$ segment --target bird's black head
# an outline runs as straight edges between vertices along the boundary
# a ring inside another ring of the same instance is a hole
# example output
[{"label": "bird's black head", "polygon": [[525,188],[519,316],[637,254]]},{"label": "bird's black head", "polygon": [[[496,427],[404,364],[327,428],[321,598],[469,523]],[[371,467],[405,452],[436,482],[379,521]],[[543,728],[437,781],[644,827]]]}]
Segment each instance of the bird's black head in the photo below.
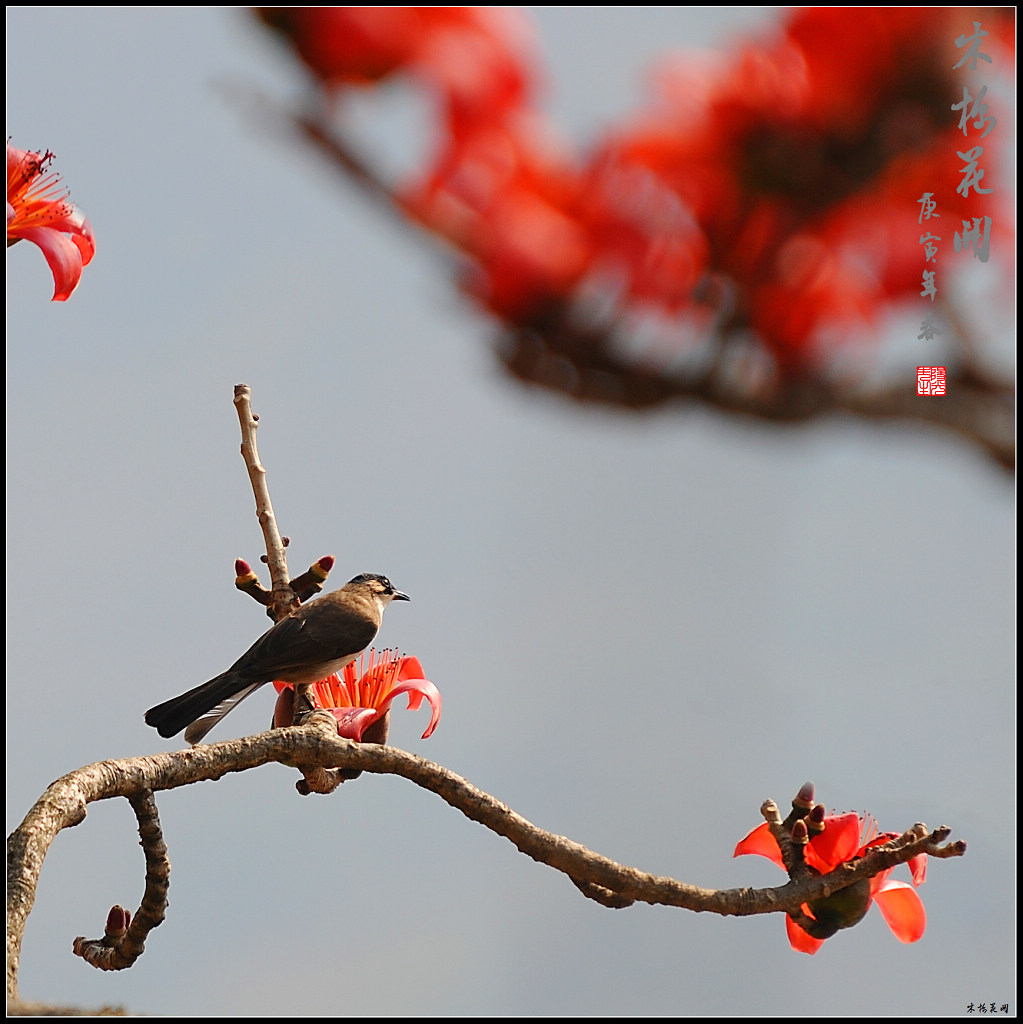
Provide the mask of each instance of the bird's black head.
[{"label": "bird's black head", "polygon": [[392,600],[401,600],[410,601],[408,595],[395,589],[387,577],[376,573],[362,573],[350,580],[348,585],[357,584],[365,585],[376,595]]}]

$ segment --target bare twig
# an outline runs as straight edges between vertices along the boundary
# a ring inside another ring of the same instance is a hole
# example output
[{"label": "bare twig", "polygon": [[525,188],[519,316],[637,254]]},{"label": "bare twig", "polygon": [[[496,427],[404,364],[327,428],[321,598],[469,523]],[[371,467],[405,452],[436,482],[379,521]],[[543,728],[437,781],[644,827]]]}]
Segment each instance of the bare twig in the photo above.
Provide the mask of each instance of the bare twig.
[{"label": "bare twig", "polygon": [[302,603],[322,591],[324,583],[334,564],[334,556],[326,555],[317,560],[301,575],[291,580],[290,585]]},{"label": "bare twig", "polygon": [[[334,557],[329,554],[320,558],[298,577],[290,581],[290,585],[300,602],[304,602],[322,591],[325,582],[334,563]],[[235,587],[250,596],[260,604],[267,608],[267,614],[272,618],[274,614],[273,592],[263,587],[258,578],[246,561],[240,558],[235,561]]]},{"label": "bare twig", "polygon": [[251,390],[246,384],[239,384],[234,387],[234,402],[239,418],[242,435],[241,452],[246,465],[256,501],[256,514],[263,532],[266,548],[267,563],[271,576],[273,596],[273,616],[276,622],[300,605],[299,599],[291,587],[285,552],[286,540],[280,535],[273,510],[266,479],[266,471],[259,459],[256,441],[258,418],[251,410]]},{"label": "bare twig", "polygon": [[[248,385],[240,384],[234,387],[234,402],[239,418],[242,435],[241,452],[246,465],[256,501],[256,511],[264,536],[266,547],[266,558],[272,581],[272,596],[269,606],[270,616],[277,622],[299,607],[303,598],[319,592],[334,562],[333,556],[325,556],[299,577],[297,587],[290,581],[285,552],[289,540],[279,533],[271,502],[265,470],[259,459],[256,441],[258,418],[251,410],[251,390]],[[304,711],[313,708],[310,685],[305,683],[294,686],[295,709]],[[252,573],[243,574],[236,562],[236,585],[261,600],[257,592],[262,589]],[[310,785],[316,790],[324,784],[317,774]]]}]

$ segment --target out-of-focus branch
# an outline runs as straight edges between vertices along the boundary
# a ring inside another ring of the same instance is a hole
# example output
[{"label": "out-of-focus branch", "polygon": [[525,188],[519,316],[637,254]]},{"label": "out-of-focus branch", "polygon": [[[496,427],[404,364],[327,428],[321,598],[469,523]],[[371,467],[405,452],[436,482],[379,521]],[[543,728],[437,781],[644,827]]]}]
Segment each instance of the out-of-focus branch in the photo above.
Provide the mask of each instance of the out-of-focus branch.
[{"label": "out-of-focus branch", "polygon": [[57,1005],[32,1001],[13,1001],[9,1000],[7,1006],[7,1013],[8,1017],[71,1016],[85,1016],[94,1017],[117,1016],[126,1016],[131,1015],[122,1007],[108,1005],[94,1009],[90,1009],[74,1006]]},{"label": "out-of-focus branch", "polygon": [[971,367],[949,367],[947,395],[922,400],[902,382],[859,389],[806,379],[744,380],[733,375],[728,361],[717,361],[706,372],[677,374],[663,373],[627,363],[614,353],[612,333],[560,328],[543,331],[529,330],[506,335],[499,354],[509,372],[523,381],[565,394],[580,402],[611,405],[639,410],[677,402],[697,401],[720,410],[778,424],[798,424],[841,414],[868,421],[903,422],[935,427],[977,446],[1010,472],[1015,466],[1015,400],[1011,383],[974,372]]},{"label": "out-of-focus branch", "polygon": [[[567,306],[550,309],[530,326],[504,332],[498,340],[498,354],[509,373],[524,382],[556,391],[577,401],[637,410],[696,401],[719,410],[776,424],[808,423],[840,414],[879,423],[900,422],[936,428],[978,447],[1009,472],[1015,467],[1015,405],[1013,384],[977,365],[972,341],[948,368],[946,395],[921,399],[902,379],[895,383],[856,387],[807,378],[736,374],[736,359],[715,357],[704,371],[680,373],[641,365],[622,355],[622,325],[576,325]],[[286,114],[266,99],[249,97],[261,117],[289,127],[377,204],[392,213],[403,214],[402,200],[321,112]],[[954,327],[959,323],[954,310],[946,311]],[[431,237],[448,247],[446,240],[425,228]]]},{"label": "out-of-focus branch", "polygon": [[[24,926],[31,910],[44,857],[60,830],[83,822],[89,802],[121,796],[135,802],[147,855],[147,896],[137,917],[150,916],[149,928],[161,919],[168,867],[156,815],[144,810],[151,793],[220,777],[273,762],[397,775],[435,794],[469,818],[512,842],[523,854],[565,873],[585,895],[607,906],[625,906],[634,901],[673,906],[694,911],[739,916],[791,911],[918,855],[957,856],[965,852],[965,844],[942,846],[949,832],[945,827],[929,834],[923,825],[914,826],[905,836],[825,876],[801,878],[778,888],[710,890],[622,865],[562,836],[543,830],[452,771],[401,750],[376,744],[358,744],[339,737],[331,723],[317,722],[315,716],[308,724],[176,752],[99,762],[55,780],[8,839],[8,999],[17,998],[17,972]],[[120,967],[111,958],[101,966]],[[152,892],[156,904],[146,903]]]}]

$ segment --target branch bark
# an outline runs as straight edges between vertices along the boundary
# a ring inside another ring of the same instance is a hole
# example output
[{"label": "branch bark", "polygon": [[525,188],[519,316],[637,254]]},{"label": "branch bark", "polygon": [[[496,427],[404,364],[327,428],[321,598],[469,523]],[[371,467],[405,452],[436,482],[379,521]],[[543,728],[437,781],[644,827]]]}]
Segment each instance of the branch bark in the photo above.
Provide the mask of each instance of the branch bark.
[{"label": "branch bark", "polygon": [[[17,999],[17,976],[24,926],[33,904],[44,857],[60,830],[83,822],[89,802],[120,797],[133,801],[142,827],[159,832],[159,821],[146,808],[153,793],[274,763],[397,775],[433,793],[469,818],[512,842],[521,853],[566,874],[585,895],[606,906],[622,907],[636,901],[732,916],[798,911],[799,907],[923,853],[940,858],[965,854],[965,843],[944,844],[950,831],[945,827],[931,832],[917,823],[899,839],[823,877],[806,877],[775,888],[707,889],[617,863],[564,836],[541,829],[497,799],[446,768],[399,749],[373,744],[358,744],[338,737],[332,725],[311,719],[309,724],[174,752],[99,762],[62,776],[47,789],[8,840],[8,934],[7,999]],[[131,962],[141,954],[145,932],[162,921],[170,870],[161,835],[150,833],[146,844],[147,886],[139,916],[147,918],[145,931],[128,929],[134,949]],[[95,966],[112,969],[130,965],[111,955]]]},{"label": "branch bark", "polygon": [[259,458],[256,440],[258,417],[251,410],[251,390],[245,383],[234,387],[234,403],[239,419],[242,435],[241,453],[246,465],[256,502],[256,514],[263,533],[266,549],[266,561],[271,576],[273,595],[272,616],[276,622],[299,606],[299,600],[290,583],[285,551],[287,540],[279,532],[270,497],[265,470]]}]

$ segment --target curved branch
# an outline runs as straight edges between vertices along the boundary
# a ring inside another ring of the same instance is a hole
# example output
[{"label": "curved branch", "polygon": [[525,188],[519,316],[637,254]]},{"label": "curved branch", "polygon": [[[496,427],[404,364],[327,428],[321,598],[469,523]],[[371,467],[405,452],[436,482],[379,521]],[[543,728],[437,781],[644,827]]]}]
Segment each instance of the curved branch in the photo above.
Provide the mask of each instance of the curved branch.
[{"label": "curved branch", "polygon": [[139,823],[139,833],[146,860],[145,892],[138,911],[133,917],[117,905],[111,910],[104,938],[92,940],[77,936],[73,943],[73,952],[100,970],[120,970],[131,966],[144,950],[145,940],[151,930],[161,924],[165,916],[169,883],[170,866],[154,797],[150,789],[145,788],[126,795]]},{"label": "curved branch", "polygon": [[[221,777],[272,762],[396,775],[432,792],[467,817],[509,840],[528,857],[566,874],[583,893],[607,906],[624,906],[633,901],[674,906],[694,911],[740,916],[790,911],[918,855],[958,856],[965,852],[964,843],[941,847],[948,834],[947,828],[928,834],[923,826],[916,826],[899,839],[823,877],[801,878],[776,888],[709,890],[619,864],[565,837],[543,830],[450,770],[399,749],[375,744],[358,744],[338,737],[330,725],[313,720],[308,724],[181,751],[96,763],[65,775],[48,788],[8,840],[8,998],[16,998],[17,969],[25,921],[32,908],[43,859],[59,830],[83,822],[89,802],[121,796],[138,800],[139,795]],[[155,816],[148,816],[145,823],[160,830]],[[152,843],[153,857],[162,844]]]},{"label": "curved branch", "polygon": [[622,897],[612,890],[592,883],[584,882],[570,876],[571,880],[583,895],[606,907],[613,909],[622,909],[633,905],[635,900]]}]

